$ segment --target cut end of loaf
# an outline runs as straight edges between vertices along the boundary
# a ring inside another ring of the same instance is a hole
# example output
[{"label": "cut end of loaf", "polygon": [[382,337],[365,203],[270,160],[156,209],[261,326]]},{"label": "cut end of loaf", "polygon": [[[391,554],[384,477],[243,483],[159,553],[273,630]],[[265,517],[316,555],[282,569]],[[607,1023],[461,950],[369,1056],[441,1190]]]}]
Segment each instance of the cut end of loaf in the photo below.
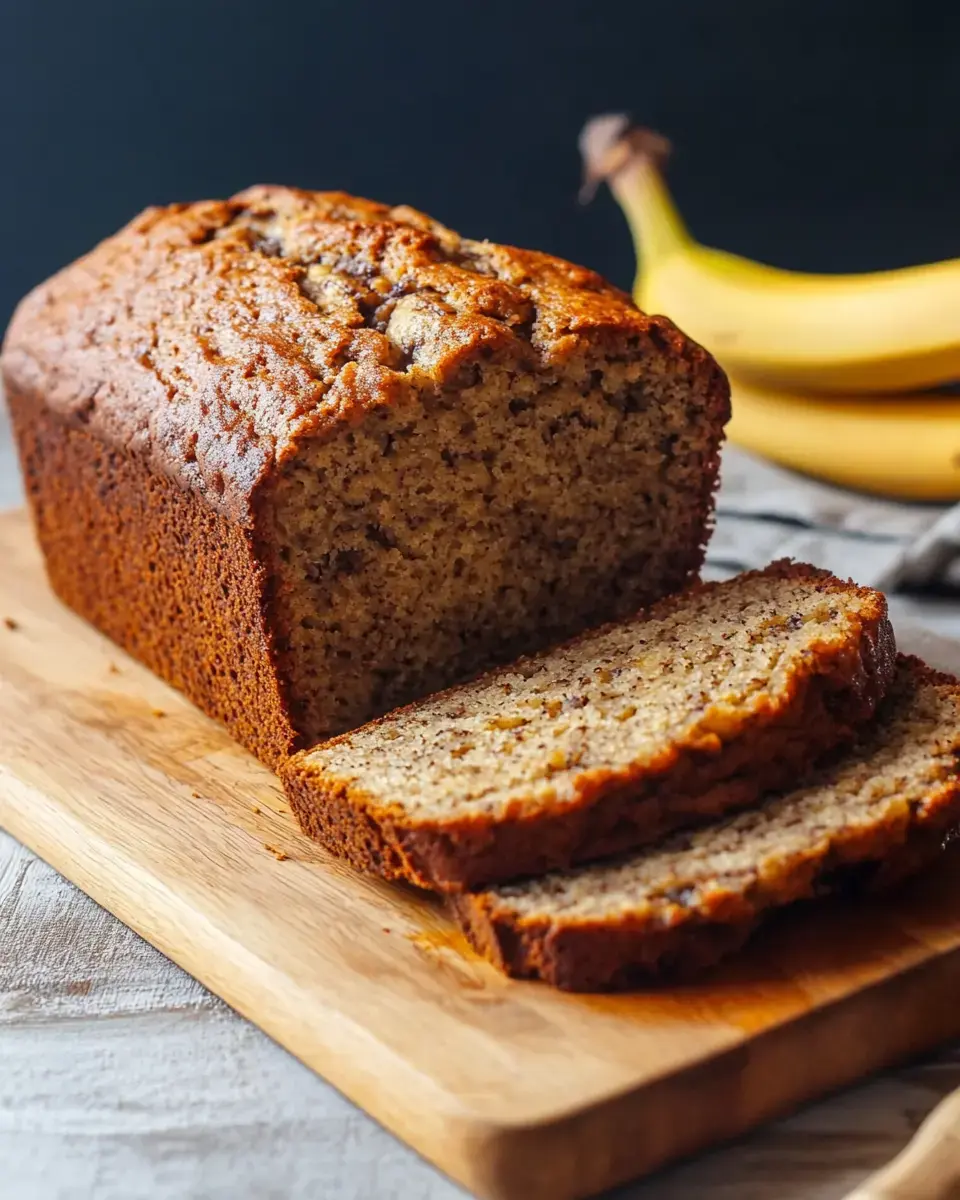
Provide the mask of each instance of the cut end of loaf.
[{"label": "cut end of loaf", "polygon": [[509,659],[625,613],[683,587],[698,571],[707,534],[717,451],[715,400],[703,378],[684,361],[656,353],[628,361],[598,354],[546,375],[515,363],[488,364],[468,371],[461,387],[438,389],[422,378],[395,402],[368,412],[363,421],[306,444],[279,477],[264,512],[265,541],[276,547],[276,625],[288,631],[280,650],[295,725],[308,745]]}]

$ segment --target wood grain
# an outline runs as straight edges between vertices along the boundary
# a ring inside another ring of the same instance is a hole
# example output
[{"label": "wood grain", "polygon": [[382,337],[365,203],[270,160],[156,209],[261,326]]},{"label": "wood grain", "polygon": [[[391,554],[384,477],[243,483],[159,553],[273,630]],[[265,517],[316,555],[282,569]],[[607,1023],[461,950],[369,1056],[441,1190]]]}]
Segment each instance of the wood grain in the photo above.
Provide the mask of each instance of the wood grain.
[{"label": "wood grain", "polygon": [[848,1195],[847,1200],[946,1200],[960,1191],[960,1089],[947,1096],[925,1120],[908,1145],[895,1159]]},{"label": "wood grain", "polygon": [[741,1131],[801,1101],[960,1032],[960,878],[955,869],[938,870],[900,896],[870,908],[810,912],[778,923],[745,955],[700,985],[617,998],[579,998],[504,979],[469,952],[431,900],[356,876],[298,835],[274,778],[182,699],[59,606],[46,587],[25,518],[0,518],[0,824],[448,1173],[484,1197],[563,1198],[588,1194]]}]

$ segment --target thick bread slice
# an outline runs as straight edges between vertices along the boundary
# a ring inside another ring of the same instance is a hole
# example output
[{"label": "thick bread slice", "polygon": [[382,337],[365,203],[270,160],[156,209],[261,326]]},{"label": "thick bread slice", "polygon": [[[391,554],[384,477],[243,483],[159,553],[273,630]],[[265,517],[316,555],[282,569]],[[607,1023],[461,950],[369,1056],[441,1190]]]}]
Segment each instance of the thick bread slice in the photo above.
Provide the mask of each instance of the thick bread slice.
[{"label": "thick bread slice", "polygon": [[721,584],[700,585],[645,612],[435,696],[294,757],[281,771],[294,811],[305,831],[360,868],[445,891],[534,874],[650,843],[666,832],[753,803],[764,791],[792,782],[812,758],[851,736],[856,725],[871,716],[893,673],[894,643],[883,597],[808,566],[781,562]]},{"label": "thick bread slice", "polygon": [[845,888],[875,888],[903,877],[939,853],[960,819],[960,687],[955,679],[933,672],[917,659],[901,657],[893,684],[876,717],[853,748],[839,753],[803,786],[768,800],[764,805],[692,832],[674,835],[659,846],[618,861],[456,898],[457,915],[472,942],[504,970],[517,976],[538,977],[569,990],[597,990],[620,986],[664,973],[687,974],[712,963],[744,943],[766,912],[792,902]]}]

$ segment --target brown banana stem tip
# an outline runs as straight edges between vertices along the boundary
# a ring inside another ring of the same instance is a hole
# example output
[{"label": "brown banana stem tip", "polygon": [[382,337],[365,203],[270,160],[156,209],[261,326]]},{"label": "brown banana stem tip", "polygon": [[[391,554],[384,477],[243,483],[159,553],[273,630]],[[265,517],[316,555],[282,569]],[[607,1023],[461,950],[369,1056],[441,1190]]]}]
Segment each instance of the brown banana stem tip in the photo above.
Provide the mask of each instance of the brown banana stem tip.
[{"label": "brown banana stem tip", "polygon": [[580,203],[587,203],[591,200],[600,182],[610,180],[632,161],[642,157],[658,166],[663,166],[671,151],[671,143],[657,132],[633,125],[625,114],[605,114],[593,118],[586,123],[579,136],[578,143],[583,162],[583,181],[579,195]]}]

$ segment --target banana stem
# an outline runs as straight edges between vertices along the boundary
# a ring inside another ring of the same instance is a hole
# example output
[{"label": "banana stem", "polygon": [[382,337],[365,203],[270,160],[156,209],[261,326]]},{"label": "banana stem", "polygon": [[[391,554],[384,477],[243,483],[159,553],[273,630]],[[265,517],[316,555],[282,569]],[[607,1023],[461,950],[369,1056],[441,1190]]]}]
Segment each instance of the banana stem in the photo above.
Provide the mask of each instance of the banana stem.
[{"label": "banana stem", "polygon": [[685,225],[676,208],[658,165],[645,157],[637,156],[609,181],[611,189],[625,212],[632,235],[640,273],[653,260],[662,260],[689,245],[690,238]]},{"label": "banana stem", "polygon": [[580,135],[580,145],[584,166],[584,195],[589,196],[599,181],[606,180],[625,213],[633,239],[640,272],[649,263],[689,246],[690,236],[674,204],[660,166],[669,154],[669,143],[654,132],[630,126],[625,116],[605,115],[589,121]]}]

